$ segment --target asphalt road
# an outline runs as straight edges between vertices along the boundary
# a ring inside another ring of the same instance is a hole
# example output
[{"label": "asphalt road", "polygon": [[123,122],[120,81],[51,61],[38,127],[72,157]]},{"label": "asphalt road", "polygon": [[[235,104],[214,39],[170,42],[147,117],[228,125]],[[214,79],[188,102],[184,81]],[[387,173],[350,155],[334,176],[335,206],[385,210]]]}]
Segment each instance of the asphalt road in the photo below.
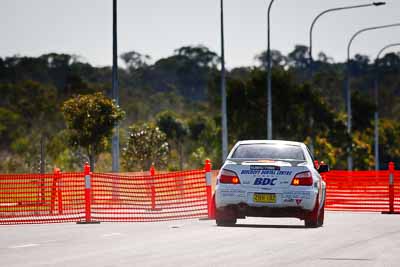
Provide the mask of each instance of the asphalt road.
[{"label": "asphalt road", "polygon": [[234,227],[216,227],[214,221],[189,220],[152,223],[104,223],[97,225],[60,224],[34,225],[0,226],[0,267],[25,266],[165,266],[335,266],[400,266],[400,215],[383,215],[375,213],[351,213],[327,212],[325,226],[317,229],[305,229],[301,221],[294,219],[275,219],[253,218],[238,221],[238,225]]}]

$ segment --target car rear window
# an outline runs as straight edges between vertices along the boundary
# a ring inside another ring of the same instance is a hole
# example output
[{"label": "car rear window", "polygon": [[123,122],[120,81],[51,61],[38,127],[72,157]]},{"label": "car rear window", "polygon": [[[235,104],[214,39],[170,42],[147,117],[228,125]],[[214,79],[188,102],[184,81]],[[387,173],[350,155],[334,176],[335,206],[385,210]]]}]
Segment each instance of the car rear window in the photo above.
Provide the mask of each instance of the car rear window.
[{"label": "car rear window", "polygon": [[303,151],[300,146],[293,145],[271,144],[242,144],[237,147],[232,156],[232,158],[259,159],[271,159],[278,160],[276,159],[297,160],[304,161],[305,159]]}]

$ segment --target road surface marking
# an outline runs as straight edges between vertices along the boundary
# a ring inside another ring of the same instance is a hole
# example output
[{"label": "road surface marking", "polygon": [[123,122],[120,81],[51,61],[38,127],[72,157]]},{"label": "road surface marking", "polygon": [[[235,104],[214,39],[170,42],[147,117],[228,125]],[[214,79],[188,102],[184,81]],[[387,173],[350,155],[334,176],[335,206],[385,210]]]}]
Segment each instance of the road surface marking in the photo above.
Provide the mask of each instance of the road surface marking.
[{"label": "road surface marking", "polygon": [[35,244],[31,243],[33,244],[25,244],[13,246],[11,246],[8,248],[14,249],[19,248],[23,248],[32,247],[39,246],[39,244]]}]

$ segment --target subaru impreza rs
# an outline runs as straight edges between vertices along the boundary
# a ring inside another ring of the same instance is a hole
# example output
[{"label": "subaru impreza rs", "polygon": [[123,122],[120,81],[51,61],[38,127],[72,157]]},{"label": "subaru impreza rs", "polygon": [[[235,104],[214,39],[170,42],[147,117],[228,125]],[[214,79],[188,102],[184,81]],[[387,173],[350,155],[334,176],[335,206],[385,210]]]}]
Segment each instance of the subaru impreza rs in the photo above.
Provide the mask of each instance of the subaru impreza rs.
[{"label": "subaru impreza rs", "polygon": [[324,213],[326,185],[320,174],[329,170],[327,164],[318,164],[305,144],[299,142],[268,140],[251,140],[238,142],[231,151],[219,172],[215,191],[216,221],[218,226],[234,225],[238,218],[255,217],[292,217],[304,220],[306,227],[318,227],[323,225],[324,219]]}]

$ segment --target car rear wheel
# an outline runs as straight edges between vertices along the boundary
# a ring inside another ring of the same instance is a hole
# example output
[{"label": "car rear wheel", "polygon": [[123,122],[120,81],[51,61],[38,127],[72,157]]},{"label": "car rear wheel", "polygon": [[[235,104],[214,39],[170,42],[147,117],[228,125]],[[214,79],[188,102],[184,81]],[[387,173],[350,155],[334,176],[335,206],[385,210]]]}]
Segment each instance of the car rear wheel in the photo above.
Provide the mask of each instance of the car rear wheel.
[{"label": "car rear wheel", "polygon": [[217,226],[232,226],[236,224],[237,220],[237,219],[233,210],[228,208],[229,209],[217,209],[215,214],[216,222]]},{"label": "car rear wheel", "polygon": [[325,204],[320,211],[320,212],[318,220],[318,225],[319,227],[323,226],[324,222],[324,212]]},{"label": "car rear wheel", "polygon": [[234,226],[236,224],[237,220],[236,218],[234,218],[227,220],[228,219],[220,220],[216,219],[216,222],[217,226]]},{"label": "car rear wheel", "polygon": [[324,205],[320,210],[319,208],[320,206],[318,200],[318,196],[317,198],[317,202],[313,210],[305,219],[305,227],[308,228],[314,228],[322,226],[324,221]]}]

